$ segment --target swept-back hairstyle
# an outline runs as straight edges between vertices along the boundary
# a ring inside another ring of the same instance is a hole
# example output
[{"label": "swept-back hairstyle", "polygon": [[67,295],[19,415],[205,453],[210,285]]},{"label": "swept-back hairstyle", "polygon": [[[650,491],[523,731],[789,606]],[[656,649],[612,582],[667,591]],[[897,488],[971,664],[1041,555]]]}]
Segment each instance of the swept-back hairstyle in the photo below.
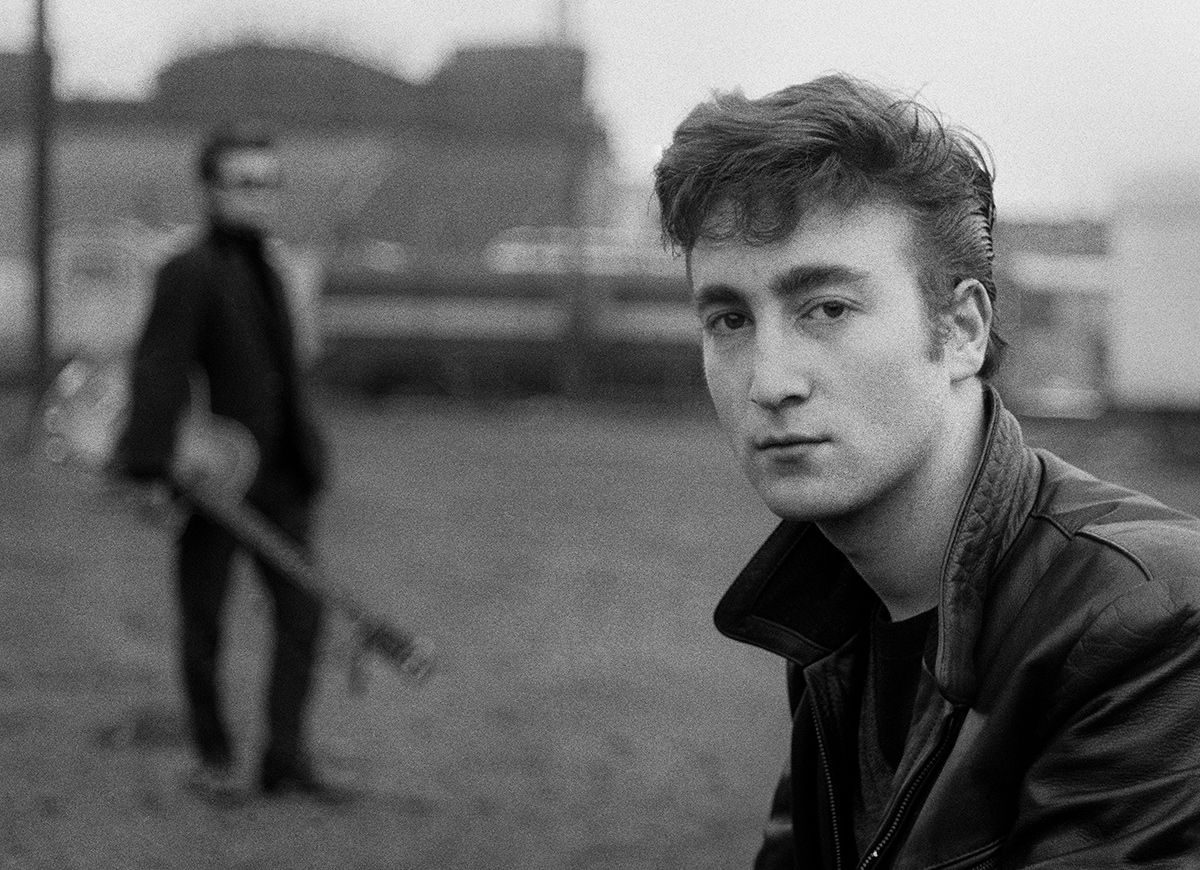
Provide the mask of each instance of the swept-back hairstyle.
[{"label": "swept-back hairstyle", "polygon": [[[718,93],[694,109],[679,126],[655,170],[655,190],[660,206],[664,240],[688,254],[699,240],[739,239],[755,245],[780,241],[793,233],[806,213],[823,204],[846,210],[869,201],[881,201],[900,207],[911,216],[918,279],[931,320],[948,305],[960,280],[978,279],[995,305],[992,234],[995,216],[992,188],[993,172],[984,146],[963,130],[944,125],[929,107],[844,74],[833,74],[752,100],[740,92]],[[980,376],[991,377],[1005,344],[994,322]]]}]

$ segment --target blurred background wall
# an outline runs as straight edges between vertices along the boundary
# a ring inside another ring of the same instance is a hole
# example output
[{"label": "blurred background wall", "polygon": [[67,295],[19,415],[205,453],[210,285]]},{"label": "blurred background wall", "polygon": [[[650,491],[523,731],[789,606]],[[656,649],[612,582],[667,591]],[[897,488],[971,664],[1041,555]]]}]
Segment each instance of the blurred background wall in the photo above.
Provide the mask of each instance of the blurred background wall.
[{"label": "blurred background wall", "polygon": [[[631,179],[616,167],[607,127],[588,99],[589,55],[583,48],[563,42],[464,45],[419,84],[330,49],[248,39],[183,54],[161,68],[146,99],[59,99],[53,152],[52,321],[55,352],[120,352],[136,330],[154,264],[188,237],[198,219],[192,171],[199,139],[220,121],[254,117],[280,133],[287,174],[281,234],[309,345],[326,380],[375,392],[398,390],[487,395],[536,392],[690,394],[701,392],[697,332],[679,262],[661,248],[648,177]],[[1019,411],[1050,416],[1093,417],[1110,407],[1200,409],[1200,376],[1188,359],[1200,332],[1193,235],[1200,208],[1200,181],[1185,174],[1129,179],[1106,216],[1001,220],[996,236],[1001,321],[1012,346],[999,384]],[[26,192],[30,168],[26,55],[0,53],[0,304],[4,305],[0,370],[11,381],[27,370],[31,314]],[[1169,300],[1145,298],[1149,286],[1176,288]]]}]

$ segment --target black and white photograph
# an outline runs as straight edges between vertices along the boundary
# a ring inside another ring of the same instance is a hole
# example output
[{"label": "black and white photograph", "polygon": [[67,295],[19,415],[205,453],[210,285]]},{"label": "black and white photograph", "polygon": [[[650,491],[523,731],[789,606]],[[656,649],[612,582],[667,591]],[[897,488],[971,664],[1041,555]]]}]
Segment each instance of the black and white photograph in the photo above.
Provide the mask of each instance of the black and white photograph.
[{"label": "black and white photograph", "polygon": [[690,0],[456,0],[0,0],[0,870],[1195,870],[1200,867],[1200,4],[1014,0],[1006,4]]}]

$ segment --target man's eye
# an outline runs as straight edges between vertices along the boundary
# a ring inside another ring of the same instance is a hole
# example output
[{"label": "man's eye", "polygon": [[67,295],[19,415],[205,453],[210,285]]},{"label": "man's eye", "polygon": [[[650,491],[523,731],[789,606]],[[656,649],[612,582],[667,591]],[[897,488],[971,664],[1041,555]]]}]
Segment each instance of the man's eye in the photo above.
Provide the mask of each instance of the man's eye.
[{"label": "man's eye", "polygon": [[707,322],[707,326],[710,331],[721,332],[735,331],[744,328],[748,321],[747,315],[735,312],[727,312],[711,317]]},{"label": "man's eye", "polygon": [[831,320],[835,320],[843,318],[849,311],[848,306],[844,303],[833,301],[821,303],[810,311],[810,316],[820,319]]}]

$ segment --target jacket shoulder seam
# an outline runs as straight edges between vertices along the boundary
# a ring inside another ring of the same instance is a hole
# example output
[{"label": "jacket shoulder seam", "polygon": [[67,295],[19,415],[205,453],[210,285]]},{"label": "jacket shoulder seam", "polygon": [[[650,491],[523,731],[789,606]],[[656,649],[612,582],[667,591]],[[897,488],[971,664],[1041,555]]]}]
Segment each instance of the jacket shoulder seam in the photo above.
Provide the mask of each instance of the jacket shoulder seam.
[{"label": "jacket shoulder seam", "polygon": [[1081,536],[1085,537],[1107,546],[1126,558],[1137,568],[1147,582],[1153,582],[1156,578],[1144,561],[1133,551],[1111,539],[1102,535],[1098,532],[1084,528],[1077,533]]},{"label": "jacket shoulder seam", "polygon": [[1091,540],[1112,550],[1126,559],[1137,568],[1147,582],[1153,582],[1155,578],[1153,574],[1142,559],[1130,549],[1093,529],[1085,527],[1072,531],[1066,527],[1053,515],[1034,512],[1031,517],[1043,520],[1051,525],[1065,537],[1071,539],[1079,537]]},{"label": "jacket shoulder seam", "polygon": [[1046,513],[1035,511],[1030,511],[1029,518],[1043,521],[1047,523],[1057,530],[1064,538],[1071,539],[1072,533],[1056,516]]}]

